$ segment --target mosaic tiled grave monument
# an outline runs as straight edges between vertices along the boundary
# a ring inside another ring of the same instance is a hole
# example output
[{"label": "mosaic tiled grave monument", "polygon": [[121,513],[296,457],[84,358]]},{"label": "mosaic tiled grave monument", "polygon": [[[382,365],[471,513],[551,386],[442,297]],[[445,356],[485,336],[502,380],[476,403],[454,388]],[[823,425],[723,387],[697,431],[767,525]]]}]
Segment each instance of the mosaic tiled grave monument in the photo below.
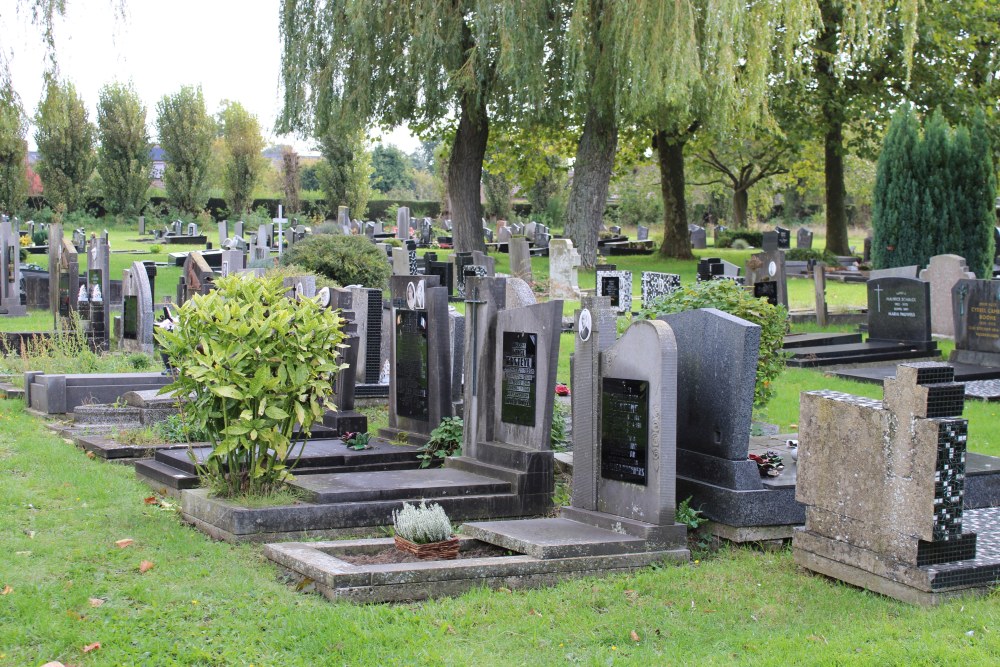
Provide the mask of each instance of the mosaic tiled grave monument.
[{"label": "mosaic tiled grave monument", "polygon": [[[464,549],[501,548],[485,557],[388,565],[355,565],[347,561],[353,556],[391,548],[391,540],[273,544],[265,546],[265,554],[298,577],[309,577],[326,597],[362,602],[391,602],[457,594],[477,586],[522,588],[552,585],[567,578],[627,572],[661,560],[687,560],[685,527],[675,524],[674,464],[676,352],[668,326],[662,322],[639,321],[615,344],[615,318],[607,298],[585,297],[577,317],[576,370],[574,384],[585,404],[580,410],[591,411],[590,425],[605,424],[599,429],[575,430],[574,503],[557,518],[465,523],[461,528]],[[501,345],[501,367],[523,369],[524,340],[518,337],[513,359]],[[498,430],[503,430],[504,406],[523,391],[515,387],[500,401]],[[499,339],[512,332],[501,323]],[[536,406],[543,397],[535,395]]]},{"label": "mosaic tiled grave monument", "polygon": [[[796,532],[793,540],[795,561],[807,569],[909,602],[931,604],[952,595],[991,589],[1000,579],[1000,531],[995,523],[998,509],[964,510],[968,422],[962,418],[964,388],[953,380],[953,369],[941,363],[926,362],[899,365],[895,377],[886,380],[883,402],[832,391],[803,392],[801,399],[798,500],[806,506],[806,526]],[[969,529],[969,522],[985,530],[984,536]]]}]

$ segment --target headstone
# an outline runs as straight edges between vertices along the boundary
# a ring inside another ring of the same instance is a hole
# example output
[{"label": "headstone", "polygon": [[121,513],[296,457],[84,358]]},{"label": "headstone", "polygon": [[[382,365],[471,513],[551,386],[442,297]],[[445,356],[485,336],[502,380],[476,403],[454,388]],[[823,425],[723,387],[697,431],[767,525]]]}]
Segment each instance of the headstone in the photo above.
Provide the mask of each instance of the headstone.
[{"label": "headstone", "polygon": [[397,211],[396,227],[397,225],[396,237],[400,239],[409,239],[410,235],[410,212],[409,207],[400,207]]},{"label": "headstone", "polygon": [[797,232],[796,247],[800,249],[811,249],[813,241],[813,232],[802,226]]},{"label": "headstone", "polygon": [[140,215],[138,218],[138,225],[139,235],[142,236],[146,235],[146,222],[144,216]]},{"label": "headstone", "polygon": [[223,220],[218,223],[219,243],[219,248],[223,247],[223,245],[229,238],[229,225],[228,220]]},{"label": "headstone", "polygon": [[787,526],[802,523],[802,509],[794,501],[794,487],[764,485],[755,462],[748,460],[751,423],[761,331],[760,326],[715,309],[700,309],[667,315],[662,318],[672,329],[678,348],[677,445],[678,498],[692,497],[691,506],[701,509],[708,518],[726,526]]},{"label": "headstone", "polygon": [[361,287],[351,287],[352,297],[352,305],[358,330],[359,348],[356,383],[364,385],[378,385],[383,364],[388,360],[388,346],[383,346],[383,299],[381,290]]},{"label": "headstone", "polygon": [[867,280],[868,310],[868,327],[869,341],[882,342],[930,343],[932,339],[930,316],[930,287],[928,283],[915,278],[902,278],[891,277]]},{"label": "headstone", "polygon": [[186,232],[186,236],[199,236],[199,229],[197,223],[192,222],[187,225]]},{"label": "headstone", "polygon": [[185,259],[177,289],[176,302],[179,307],[193,296],[197,294],[207,294],[215,288],[214,282],[215,274],[204,258],[201,252],[190,252]]},{"label": "headstone", "polygon": [[464,366],[466,375],[464,385],[463,406],[463,456],[477,458],[479,443],[494,441],[495,422],[493,397],[501,381],[493,362],[495,350],[498,344],[497,327],[497,314],[506,307],[506,279],[472,275],[466,277],[463,287],[465,291],[466,319],[465,327],[466,337],[464,349],[465,355]]},{"label": "headstone", "polygon": [[20,292],[20,237],[14,229],[11,219],[5,217],[0,223],[0,278],[0,314],[12,316],[23,316],[27,314],[26,308],[21,305]]},{"label": "headstone", "polygon": [[707,236],[705,228],[695,225],[690,230],[690,241],[693,249],[703,249],[707,248]]},{"label": "headstone", "polygon": [[122,332],[121,344],[123,348],[136,350],[152,354],[154,345],[153,332],[154,317],[153,286],[150,281],[150,273],[156,275],[155,263],[148,264],[137,261],[123,271],[122,293],[123,297]]},{"label": "headstone", "polygon": [[773,305],[781,305],[788,309],[787,280],[785,262],[785,253],[781,250],[774,250],[751,255],[746,261],[746,282],[753,287],[755,297],[765,297]]},{"label": "headstone", "polygon": [[775,232],[777,235],[777,240],[778,248],[781,249],[786,250],[790,248],[790,230],[776,225]]},{"label": "headstone", "polygon": [[448,296],[451,297],[455,294],[455,266],[452,262],[431,260],[427,262],[426,275],[438,275],[440,282],[438,283],[446,288]]},{"label": "headstone", "polygon": [[614,311],[620,315],[630,313],[632,304],[632,275],[631,271],[609,270],[597,269],[596,276],[596,285],[597,295],[610,297],[611,306]]},{"label": "headstone", "polygon": [[883,269],[872,270],[869,275],[869,279],[887,278],[892,277],[913,279],[917,278],[920,266],[914,265],[909,266],[895,267]]},{"label": "headstone", "polygon": [[106,238],[92,235],[87,248],[88,267],[85,287],[86,303],[78,298],[78,306],[81,312],[81,319],[86,320],[89,341],[95,350],[108,350],[110,333],[110,291],[109,258],[110,250]]},{"label": "headstone", "polygon": [[[80,282],[79,255],[76,248],[69,240],[62,237],[60,229],[59,237],[61,241],[62,248],[58,256],[58,264],[57,268],[58,312],[60,318],[69,318],[71,312],[79,312],[78,298]],[[52,241],[50,236],[50,249]]]},{"label": "headstone", "polygon": [[952,303],[952,289],[958,281],[963,279],[976,280],[975,274],[969,271],[964,258],[951,254],[931,256],[928,268],[921,271],[919,277],[930,284],[931,327],[933,333],[946,336],[954,336],[954,323]]},{"label": "headstone", "polygon": [[954,369],[942,363],[904,363],[884,383],[884,400],[880,401],[827,390],[806,392],[801,395],[800,439],[796,498],[807,507],[805,527],[793,536],[795,563],[814,571],[909,602],[931,603],[944,596],[995,586],[1000,570],[995,553],[988,551],[988,563],[977,559],[977,535],[966,527],[964,501],[968,423],[962,416],[965,385],[954,382]]},{"label": "headstone", "polygon": [[[502,244],[511,242],[512,235],[510,227],[505,226],[498,229],[496,237],[498,243]],[[488,242],[492,242],[492,234],[488,238]]]},{"label": "headstone", "polygon": [[516,277],[509,277],[506,282],[506,302],[508,308],[517,308],[537,303],[537,299],[530,285],[526,281]]},{"label": "headstone", "polygon": [[49,227],[48,250],[47,254],[49,278],[49,309],[55,323],[59,318],[60,290],[60,256],[63,251],[63,240],[62,225],[58,223],[52,223]]},{"label": "headstone", "polygon": [[465,268],[473,264],[472,252],[457,252],[452,254],[451,258],[455,266],[456,286],[456,292],[457,296],[464,299],[465,295],[464,286],[465,288]]},{"label": "headstone", "polygon": [[530,249],[527,239],[523,237],[512,238],[509,244],[510,262],[511,273],[515,276],[529,283],[533,283]]},{"label": "headstone", "polygon": [[640,224],[637,228],[637,237],[636,237],[638,241],[645,241],[649,239],[649,227]]},{"label": "headstone", "polygon": [[1000,367],[1000,280],[987,280],[960,279],[952,288],[952,299],[955,345],[955,349],[950,357],[950,361],[993,367]]},{"label": "headstone", "polygon": [[681,284],[680,275],[667,273],[644,271],[641,275],[641,304],[642,308],[648,308],[653,300],[670,294],[680,288]]},{"label": "headstone", "polygon": [[234,229],[234,233],[236,238],[244,238],[244,222],[242,220],[235,222]]},{"label": "headstone", "polygon": [[866,236],[863,242],[863,263],[868,264],[871,262],[871,254],[873,238],[872,239],[872,235]]},{"label": "headstone", "polygon": [[617,225],[612,225],[609,229],[609,230],[613,236],[617,237],[621,236],[621,227]]},{"label": "headstone", "polygon": [[528,241],[533,242],[535,238],[536,231],[539,226],[537,222],[533,221],[529,221],[525,226],[524,231],[524,236]]},{"label": "headstone", "polygon": [[411,268],[409,251],[404,248],[392,247],[392,267],[393,275],[400,276],[414,275],[416,273]]},{"label": "headstone", "polygon": [[385,433],[393,437],[404,431],[420,440],[425,440],[442,419],[451,415],[451,374],[448,307],[446,291],[438,283],[437,276],[393,276],[390,280],[393,319],[392,342],[390,361],[389,426]]},{"label": "headstone", "polygon": [[246,268],[245,263],[246,257],[245,253],[237,249],[226,249],[221,252],[221,260],[219,274],[222,277],[241,272]]},{"label": "headstone", "polygon": [[484,242],[491,245],[494,241],[494,232],[488,227],[484,224],[483,228]]},{"label": "headstone", "polygon": [[549,276],[550,298],[575,300],[580,298],[580,291],[578,281],[578,268],[581,263],[581,258],[570,239],[552,239],[549,243]]},{"label": "headstone", "polygon": [[481,266],[486,270],[485,275],[491,277],[495,276],[495,258],[488,255],[488,254],[475,250],[471,254],[474,265]]},{"label": "headstone", "polygon": [[284,225],[288,223],[288,219],[283,216],[283,205],[279,204],[278,209],[277,217],[272,218],[272,226],[270,231],[273,233],[273,226],[276,225],[278,229],[276,240],[272,234],[272,238],[275,242],[279,256],[283,255],[284,247]]}]

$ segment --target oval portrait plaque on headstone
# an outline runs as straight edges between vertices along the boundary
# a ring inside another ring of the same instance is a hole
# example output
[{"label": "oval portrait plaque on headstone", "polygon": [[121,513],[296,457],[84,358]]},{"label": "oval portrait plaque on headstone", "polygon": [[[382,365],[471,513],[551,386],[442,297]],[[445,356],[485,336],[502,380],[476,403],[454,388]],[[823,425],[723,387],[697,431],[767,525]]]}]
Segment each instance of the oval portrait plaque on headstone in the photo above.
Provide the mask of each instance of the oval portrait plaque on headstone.
[{"label": "oval portrait plaque on headstone", "polygon": [[590,338],[592,330],[592,316],[589,309],[583,309],[580,314],[578,329],[578,333],[581,341],[586,342]]},{"label": "oval portrait plaque on headstone", "polygon": [[777,273],[777,267],[775,261],[771,261],[768,266],[768,272],[770,277],[774,277]]},{"label": "oval portrait plaque on headstone", "polygon": [[319,290],[318,295],[318,301],[320,305],[325,308],[330,306],[331,299],[331,295],[329,287],[324,287]]}]

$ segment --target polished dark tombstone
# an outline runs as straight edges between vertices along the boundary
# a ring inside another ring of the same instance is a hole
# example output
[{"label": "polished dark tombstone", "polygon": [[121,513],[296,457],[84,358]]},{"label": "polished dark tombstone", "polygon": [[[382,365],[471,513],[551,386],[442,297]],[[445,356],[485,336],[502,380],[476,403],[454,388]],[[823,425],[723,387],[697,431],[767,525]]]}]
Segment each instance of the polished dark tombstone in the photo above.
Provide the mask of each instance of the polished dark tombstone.
[{"label": "polished dark tombstone", "polygon": [[961,279],[952,287],[952,301],[955,332],[955,348],[950,361],[982,366],[1000,367],[1000,281]]},{"label": "polished dark tombstone", "polygon": [[755,298],[766,298],[769,304],[777,306],[779,304],[778,295],[778,283],[774,281],[766,281],[762,282],[758,282],[753,284],[753,293]]},{"label": "polished dark tombstone", "polygon": [[649,386],[648,381],[604,377],[602,381],[601,400],[601,477],[641,485],[646,485],[648,472]]},{"label": "polished dark tombstone", "polygon": [[786,250],[790,248],[790,230],[779,226],[775,227],[775,232],[777,235],[777,245],[778,249]]},{"label": "polished dark tombstone", "polygon": [[393,341],[390,350],[389,427],[379,432],[386,438],[395,438],[404,432],[413,444],[425,443],[431,431],[438,426],[443,418],[451,416],[451,376],[449,326],[446,288],[439,286],[438,276],[392,276],[390,284]]},{"label": "polished dark tombstone", "polygon": [[930,304],[930,284],[918,279],[887,277],[867,281],[868,309],[868,326],[869,342],[881,342],[931,343],[932,339]]},{"label": "polished dark tombstone", "polygon": [[501,420],[508,423],[526,425],[533,425],[536,421],[537,357],[537,334],[518,332],[504,332],[501,343],[502,349]]}]

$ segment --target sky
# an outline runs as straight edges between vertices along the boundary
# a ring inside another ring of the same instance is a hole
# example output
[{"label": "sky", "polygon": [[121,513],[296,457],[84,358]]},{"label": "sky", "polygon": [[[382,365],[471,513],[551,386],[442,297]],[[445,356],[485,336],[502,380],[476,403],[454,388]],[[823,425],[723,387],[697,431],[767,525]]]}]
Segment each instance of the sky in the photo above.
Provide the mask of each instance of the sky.
[{"label": "sky", "polygon": [[[55,24],[56,48],[60,76],[72,82],[87,105],[92,123],[96,118],[96,105],[100,88],[111,81],[131,82],[147,108],[147,122],[151,137],[155,143],[155,105],[164,95],[176,92],[184,85],[201,85],[209,114],[217,113],[223,100],[237,101],[258,117],[268,143],[290,143],[303,152],[313,147],[311,140],[276,136],[272,130],[281,104],[280,80],[281,42],[278,25],[279,0],[124,0],[67,0],[67,12]],[[30,24],[29,0],[0,0],[0,49],[9,63],[13,84],[28,115],[33,116],[42,95],[43,77],[47,62],[40,29]],[[410,153],[420,144],[404,127],[380,135],[373,130],[372,137],[393,144]],[[30,149],[35,150],[32,125],[28,139]]]}]

